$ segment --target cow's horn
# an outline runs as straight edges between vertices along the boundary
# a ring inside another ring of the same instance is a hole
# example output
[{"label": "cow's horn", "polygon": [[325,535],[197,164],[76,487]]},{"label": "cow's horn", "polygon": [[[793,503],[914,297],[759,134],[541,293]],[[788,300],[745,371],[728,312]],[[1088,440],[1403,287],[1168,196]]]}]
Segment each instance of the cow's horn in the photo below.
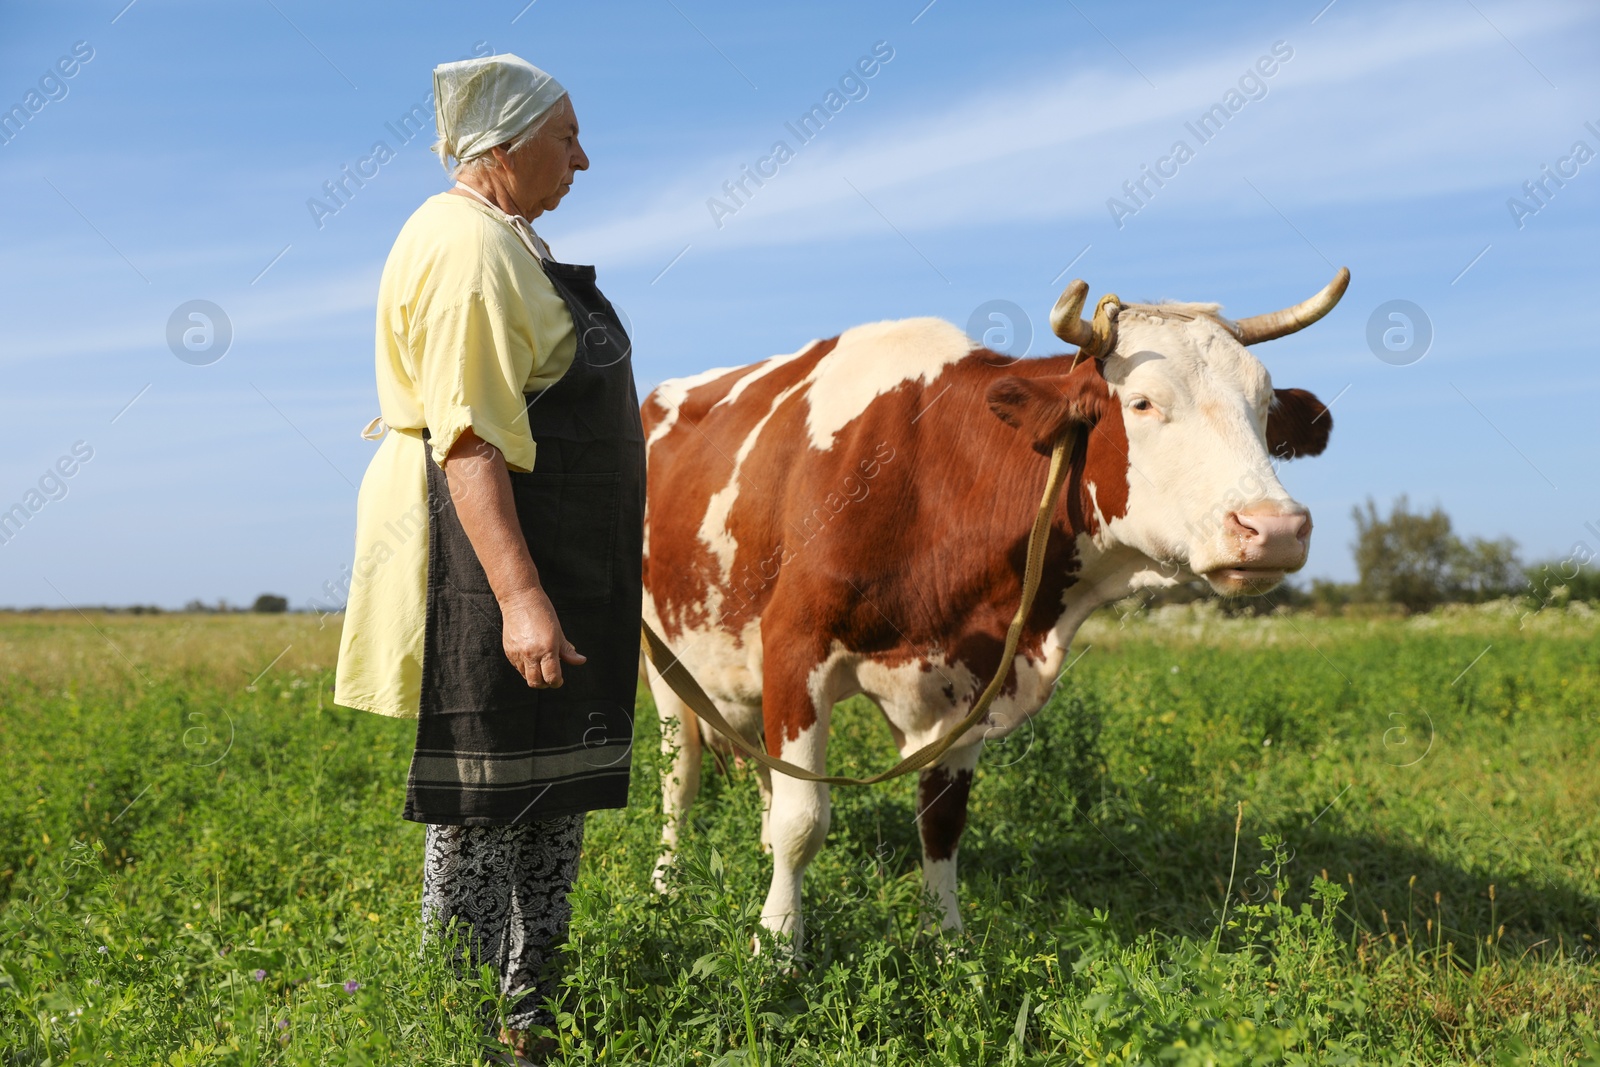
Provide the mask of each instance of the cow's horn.
[{"label": "cow's horn", "polygon": [[1234,332],[1241,344],[1248,345],[1280,338],[1309,326],[1331,311],[1345,293],[1350,277],[1349,269],[1342,266],[1329,284],[1308,300],[1285,309],[1240,320],[1235,323]]},{"label": "cow's horn", "polygon": [[1113,294],[1108,294],[1099,301],[1092,322],[1082,319],[1081,313],[1088,291],[1087,282],[1075,278],[1064,290],[1050,313],[1051,326],[1056,335],[1065,341],[1078,347],[1083,355],[1098,358],[1108,353],[1114,345],[1116,320],[1121,308],[1119,299]]},{"label": "cow's horn", "polygon": [[1081,279],[1074,279],[1064,290],[1051,310],[1050,321],[1053,332],[1060,338],[1070,344],[1081,347],[1091,342],[1093,334],[1091,324],[1080,317],[1088,290],[1087,283]]}]

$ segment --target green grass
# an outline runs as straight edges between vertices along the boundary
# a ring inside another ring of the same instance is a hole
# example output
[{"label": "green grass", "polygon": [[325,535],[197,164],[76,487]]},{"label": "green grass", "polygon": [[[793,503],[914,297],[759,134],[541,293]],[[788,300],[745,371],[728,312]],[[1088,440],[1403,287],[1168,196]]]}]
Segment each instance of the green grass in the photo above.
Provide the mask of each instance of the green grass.
[{"label": "green grass", "polygon": [[[1217,619],[1200,607],[1127,622],[1095,620],[1055,706],[984,758],[961,853],[965,936],[930,935],[920,888],[912,781],[836,792],[832,833],[806,882],[809,944],[799,967],[748,951],[770,866],[755,845],[759,806],[749,772],[709,768],[672,897],[648,889],[660,818],[655,716],[640,698],[632,808],[591,816],[578,889],[560,1036],[570,1064],[1600,1063],[1600,803],[1600,623],[1574,609],[1525,620],[1480,609],[1409,620]],[[479,1063],[476,1014],[493,983],[457,978],[439,954],[419,951],[420,827],[398,819],[414,725],[330,706],[335,632],[303,617],[0,616],[0,1063],[13,1064]],[[892,763],[886,729],[871,708],[852,702],[837,715],[833,768],[857,774]]]}]

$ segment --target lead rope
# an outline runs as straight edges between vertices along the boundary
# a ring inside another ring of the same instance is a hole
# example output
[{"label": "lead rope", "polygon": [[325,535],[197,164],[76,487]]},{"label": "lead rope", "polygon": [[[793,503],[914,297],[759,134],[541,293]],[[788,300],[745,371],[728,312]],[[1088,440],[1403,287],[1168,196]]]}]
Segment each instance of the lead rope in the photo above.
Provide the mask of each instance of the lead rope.
[{"label": "lead rope", "polygon": [[1047,484],[1030,533],[1020,604],[1008,628],[1002,658],[995,674],[966,717],[945,736],[906,757],[888,770],[865,778],[823,775],[777,758],[750,743],[726,721],[702,687],[649,624],[641,622],[644,648],[649,660],[676,695],[686,703],[693,712],[731,742],[741,753],[774,771],[801,780],[832,785],[869,785],[887,781],[926,767],[940,758],[985,716],[1011,672],[1013,661],[1040,582],[1049,528],[1066,471],[1066,462],[1077,433],[1070,427],[1058,436],[1052,448]]}]

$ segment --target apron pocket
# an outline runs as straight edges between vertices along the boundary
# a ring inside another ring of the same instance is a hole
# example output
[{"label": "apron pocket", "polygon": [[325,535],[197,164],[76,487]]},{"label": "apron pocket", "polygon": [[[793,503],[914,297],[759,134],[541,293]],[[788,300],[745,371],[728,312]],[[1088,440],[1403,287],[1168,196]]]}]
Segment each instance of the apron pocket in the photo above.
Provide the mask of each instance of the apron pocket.
[{"label": "apron pocket", "polygon": [[607,604],[613,596],[613,573],[621,477],[621,472],[589,473],[543,473],[536,471],[510,474],[517,515],[543,587],[557,609]]}]

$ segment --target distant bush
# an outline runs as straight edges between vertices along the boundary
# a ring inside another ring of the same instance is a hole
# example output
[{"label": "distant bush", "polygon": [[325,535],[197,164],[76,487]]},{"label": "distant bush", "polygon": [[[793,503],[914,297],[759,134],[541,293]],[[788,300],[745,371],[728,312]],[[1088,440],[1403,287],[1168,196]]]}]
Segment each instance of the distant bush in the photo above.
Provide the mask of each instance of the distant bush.
[{"label": "distant bush", "polygon": [[1450,517],[1437,505],[1427,514],[1411,511],[1405,495],[1396,501],[1387,517],[1381,516],[1370,497],[1365,507],[1352,510],[1358,536],[1353,548],[1359,577],[1355,590],[1357,600],[1395,604],[1409,613],[1422,612],[1446,602],[1476,602],[1523,593],[1527,583],[1513,539],[1463,541],[1453,533]]},{"label": "distant bush", "polygon": [[1574,601],[1600,603],[1600,571],[1587,565],[1588,561],[1570,557],[1565,560],[1544,562],[1526,567],[1527,596],[1536,607],[1561,606]]},{"label": "distant bush", "polygon": [[285,613],[288,609],[288,598],[272,594],[261,594],[255,599],[251,610],[256,613]]}]

